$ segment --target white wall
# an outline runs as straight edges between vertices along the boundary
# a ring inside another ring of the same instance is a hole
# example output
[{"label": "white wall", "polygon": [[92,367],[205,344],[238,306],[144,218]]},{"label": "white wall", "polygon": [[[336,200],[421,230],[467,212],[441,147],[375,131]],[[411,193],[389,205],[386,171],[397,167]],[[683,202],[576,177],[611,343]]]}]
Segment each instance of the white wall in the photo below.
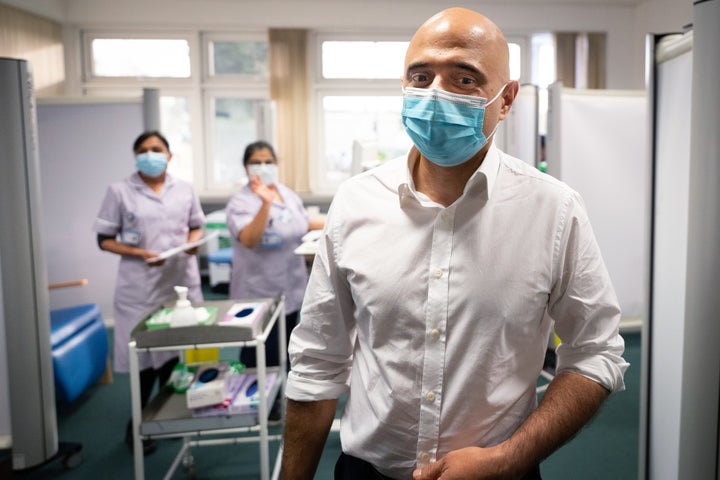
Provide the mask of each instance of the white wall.
[{"label": "white wall", "polygon": [[97,303],[106,321],[112,318],[112,303],[119,256],[99,250],[92,227],[108,185],[129,175],[135,169],[131,143],[143,131],[142,104],[139,99],[134,102],[111,102],[104,100],[71,101],[60,103],[39,103],[37,110],[39,153],[41,169],[43,215],[42,223],[49,283],[87,278],[89,282],[87,286],[58,289],[50,292],[50,308],[55,309],[85,303]]}]

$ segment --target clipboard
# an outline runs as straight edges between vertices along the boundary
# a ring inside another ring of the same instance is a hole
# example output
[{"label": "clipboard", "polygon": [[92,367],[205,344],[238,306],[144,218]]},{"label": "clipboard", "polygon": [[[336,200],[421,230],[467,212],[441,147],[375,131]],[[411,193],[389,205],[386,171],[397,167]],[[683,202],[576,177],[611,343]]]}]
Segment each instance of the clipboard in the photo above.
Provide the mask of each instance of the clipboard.
[{"label": "clipboard", "polygon": [[183,244],[169,249],[164,251],[155,257],[150,258],[146,259],[146,263],[153,263],[158,261],[163,260],[178,254],[187,250],[193,248],[200,246],[210,240],[218,236],[220,232],[216,230],[205,236],[204,236],[197,240],[192,242],[187,242]]}]

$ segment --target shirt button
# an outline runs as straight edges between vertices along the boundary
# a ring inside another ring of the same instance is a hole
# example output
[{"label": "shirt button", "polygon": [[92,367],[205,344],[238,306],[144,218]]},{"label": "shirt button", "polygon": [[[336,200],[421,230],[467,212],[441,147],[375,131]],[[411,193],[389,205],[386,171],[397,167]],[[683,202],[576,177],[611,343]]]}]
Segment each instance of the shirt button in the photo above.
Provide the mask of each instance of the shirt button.
[{"label": "shirt button", "polygon": [[434,272],[434,276],[439,279],[440,278],[441,278],[443,274],[443,270],[441,268],[437,268]]},{"label": "shirt button", "polygon": [[434,340],[438,340],[440,336],[440,331],[437,329],[433,329],[430,333],[431,336]]},{"label": "shirt button", "polygon": [[424,452],[420,455],[420,459],[424,462],[426,462],[430,460],[430,455],[428,452]]},{"label": "shirt button", "polygon": [[436,398],[436,396],[434,392],[431,391],[426,394],[426,399],[431,402],[434,402]]}]

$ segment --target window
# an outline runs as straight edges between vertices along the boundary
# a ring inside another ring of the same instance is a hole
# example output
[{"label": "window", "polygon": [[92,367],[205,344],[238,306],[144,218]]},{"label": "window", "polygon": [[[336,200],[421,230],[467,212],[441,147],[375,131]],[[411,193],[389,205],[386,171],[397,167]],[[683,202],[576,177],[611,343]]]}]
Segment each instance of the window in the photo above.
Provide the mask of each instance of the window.
[{"label": "window", "polygon": [[[406,153],[411,144],[409,137],[405,134],[400,115],[402,101],[400,95],[390,96],[345,96],[325,95],[323,99],[323,119],[325,143],[323,152],[325,175],[329,182],[335,184],[354,174],[384,161]],[[372,152],[372,158],[368,158],[367,152]]]},{"label": "window", "polygon": [[552,33],[538,33],[533,35],[531,41],[533,54],[532,73],[532,83],[539,86],[538,97],[538,131],[540,135],[545,135],[547,131],[548,93],[547,87],[556,80],[556,71],[554,38]]},{"label": "window", "polygon": [[328,79],[391,79],[396,80],[402,78],[404,58],[409,42],[405,41],[323,41],[322,46],[322,77]]},{"label": "window", "polygon": [[216,80],[243,77],[245,81],[267,81],[269,74],[268,51],[268,41],[265,33],[260,34],[247,34],[243,35],[233,34],[222,35],[216,34],[209,34],[204,36],[204,49],[207,53],[207,67],[206,76],[211,80]]},{"label": "window", "polygon": [[168,166],[170,173],[186,181],[193,182],[194,176],[194,159],[190,117],[190,102],[188,97],[182,96],[160,96],[160,116],[163,133],[170,144],[173,155],[173,159]]},{"label": "window", "polygon": [[133,78],[145,77],[152,78],[187,78],[191,76],[190,48],[188,39],[168,38],[128,38],[96,37],[91,35],[88,39],[87,57],[90,77]]},{"label": "window", "polygon": [[208,148],[210,152],[211,164],[211,177],[208,184],[230,188],[244,184],[247,180],[242,161],[244,150],[248,144],[260,139],[272,141],[272,125],[271,104],[269,100],[254,98],[239,98],[220,94],[220,96],[212,95],[209,102],[212,110],[208,132]]}]

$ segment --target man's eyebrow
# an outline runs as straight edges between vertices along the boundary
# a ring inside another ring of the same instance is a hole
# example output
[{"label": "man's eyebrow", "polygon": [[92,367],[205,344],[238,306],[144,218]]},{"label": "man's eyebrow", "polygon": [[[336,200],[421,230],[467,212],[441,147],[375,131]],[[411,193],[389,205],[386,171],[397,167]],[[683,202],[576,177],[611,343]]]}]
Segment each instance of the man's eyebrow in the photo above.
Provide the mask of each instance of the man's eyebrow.
[{"label": "man's eyebrow", "polygon": [[407,68],[407,72],[418,69],[422,68],[426,68],[429,64],[429,62],[417,62],[410,64]]},{"label": "man's eyebrow", "polygon": [[[481,83],[486,83],[487,79],[486,75],[475,66],[466,62],[458,61],[453,63],[453,67],[457,69],[464,70],[475,75],[480,79]],[[430,64],[430,62],[424,61],[422,62],[416,62],[408,65],[406,73],[409,73],[415,70],[427,68]]]}]

